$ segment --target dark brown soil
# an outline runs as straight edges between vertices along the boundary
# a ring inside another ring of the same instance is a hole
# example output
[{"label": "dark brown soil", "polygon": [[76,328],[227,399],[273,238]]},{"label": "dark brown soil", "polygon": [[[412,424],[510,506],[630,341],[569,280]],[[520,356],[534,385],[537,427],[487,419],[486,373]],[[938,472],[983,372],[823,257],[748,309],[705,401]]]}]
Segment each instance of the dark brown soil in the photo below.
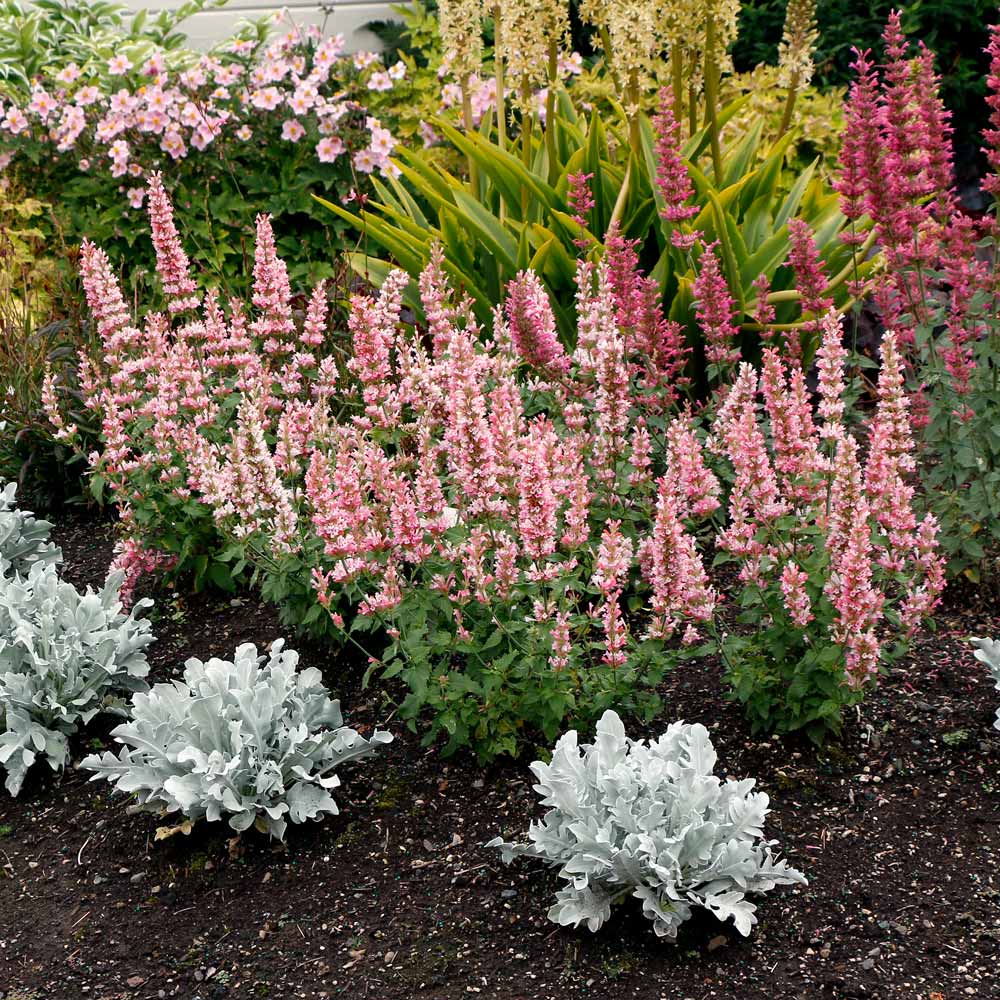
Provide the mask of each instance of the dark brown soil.
[{"label": "dark brown soil", "polygon": [[[848,727],[841,743],[818,755],[804,744],[752,738],[738,708],[722,699],[717,667],[694,663],[674,672],[663,691],[669,710],[652,731],[679,717],[710,726],[725,773],[756,776],[773,803],[768,832],[811,881],[806,889],[779,889],[758,901],[760,923],[748,940],[706,915],[688,922],[676,947],[659,942],[630,900],[599,934],[557,928],[544,917],[557,879],[525,862],[506,869],[482,844],[497,833],[518,834],[538,812],[525,763],[481,769],[467,757],[445,761],[395,724],[398,742],[345,776],[340,817],[291,829],[286,850],[255,834],[230,847],[225,824],[203,825],[190,836],[154,844],[155,817],[126,814],[122,800],[73,769],[60,778],[39,767],[16,802],[0,791],[0,997],[6,1000],[102,998],[363,998],[456,1000],[476,995],[503,1000],[642,997],[651,1000],[754,1000],[758,998],[991,998],[1000,996],[1000,734],[990,727],[1000,696],[967,651],[968,634],[1000,634],[1000,603],[963,590],[942,610],[938,627],[884,683]],[[266,643],[281,633],[273,612],[248,596],[241,599],[158,593],[154,678],[177,675],[187,655],[228,654],[239,641]],[[348,721],[362,729],[388,720],[392,707],[376,689],[361,691],[352,667],[301,645],[304,663],[323,667],[328,683],[342,698]],[[60,531],[69,576],[79,583],[102,580],[110,552],[110,526],[79,519]],[[77,745],[77,759],[107,737],[111,723],[93,725]]]}]

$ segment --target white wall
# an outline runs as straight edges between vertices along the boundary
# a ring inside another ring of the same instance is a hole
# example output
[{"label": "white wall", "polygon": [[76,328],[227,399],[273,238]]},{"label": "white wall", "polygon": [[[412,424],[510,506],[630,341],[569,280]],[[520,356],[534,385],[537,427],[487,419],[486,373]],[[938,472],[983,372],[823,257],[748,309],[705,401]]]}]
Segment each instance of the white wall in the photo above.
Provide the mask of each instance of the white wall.
[{"label": "white wall", "polygon": [[[389,3],[376,0],[337,0],[332,13],[326,14],[314,0],[288,0],[283,4],[268,0],[230,0],[223,8],[202,11],[182,23],[181,28],[198,48],[207,48],[230,35],[238,22],[244,19],[257,17],[286,8],[296,23],[325,25],[326,34],[344,34],[350,50],[367,49],[379,49],[377,38],[359,29],[362,25],[373,20],[390,18],[394,16]],[[151,14],[179,7],[182,0],[124,0],[124,5],[135,11],[146,9]]]}]

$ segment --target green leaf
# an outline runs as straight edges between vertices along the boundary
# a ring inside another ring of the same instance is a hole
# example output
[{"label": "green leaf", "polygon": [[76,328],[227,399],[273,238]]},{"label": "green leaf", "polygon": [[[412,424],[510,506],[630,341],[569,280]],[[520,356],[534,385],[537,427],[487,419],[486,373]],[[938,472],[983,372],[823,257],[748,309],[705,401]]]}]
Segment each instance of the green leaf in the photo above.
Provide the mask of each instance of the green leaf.
[{"label": "green leaf", "polygon": [[724,209],[719,198],[714,191],[708,190],[708,197],[714,213],[716,228],[722,252],[722,260],[730,293],[733,297],[741,314],[747,312],[742,277],[742,267],[746,265],[748,257],[746,249],[735,222]]},{"label": "green leaf", "polygon": [[563,206],[553,188],[537,175],[526,169],[519,159],[507,151],[500,149],[477,134],[465,135],[445,122],[439,122],[439,127],[453,144],[480,167],[502,191],[510,206],[520,205],[521,190],[525,188],[548,210]]},{"label": "green leaf", "polygon": [[455,198],[458,206],[463,212],[463,221],[478,233],[480,238],[493,254],[502,258],[505,271],[514,271],[517,253],[517,244],[513,237],[502,227],[493,214],[483,207],[479,201],[464,191],[455,191]]},{"label": "green leaf", "polygon": [[759,117],[732,151],[727,150],[727,154],[723,165],[723,186],[728,186],[743,178],[755,157],[765,122]]},{"label": "green leaf", "polygon": [[797,211],[805,191],[819,162],[818,156],[809,166],[805,168],[796,181],[778,212],[775,218],[774,226],[776,230],[784,226]]}]

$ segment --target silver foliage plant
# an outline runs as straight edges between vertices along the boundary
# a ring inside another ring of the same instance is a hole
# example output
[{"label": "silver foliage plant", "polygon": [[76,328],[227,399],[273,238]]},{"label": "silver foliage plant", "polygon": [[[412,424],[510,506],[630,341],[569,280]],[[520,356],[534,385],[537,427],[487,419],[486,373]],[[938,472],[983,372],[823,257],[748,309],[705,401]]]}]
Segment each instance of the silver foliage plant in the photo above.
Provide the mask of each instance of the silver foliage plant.
[{"label": "silver foliage plant", "polygon": [[[970,640],[975,649],[974,657],[989,667],[998,691],[1000,691],[1000,639],[980,638],[973,638]],[[998,708],[994,728],[1000,730],[1000,708]]]},{"label": "silver foliage plant", "polygon": [[126,616],[119,599],[121,574],[110,575],[101,591],[81,593],[71,584],[60,580],[55,566],[41,558],[22,576],[0,576],[0,761],[7,773],[5,787],[11,795],[18,795],[27,771],[39,756],[45,758],[54,771],[64,768],[69,755],[68,737],[101,710],[121,710],[120,692],[131,692],[143,687],[148,668],[145,649],[153,640],[150,622],[137,616],[152,601],[139,601]]},{"label": "silver foliage plant", "polygon": [[36,519],[32,512],[18,509],[15,504],[17,483],[7,483],[0,493],[0,574],[6,577],[15,574],[26,576],[34,565],[59,565],[62,560],[61,550],[49,540],[49,533],[52,526],[49,522]]},{"label": "silver foliage plant", "polygon": [[241,832],[253,825],[282,841],[288,822],[299,823],[340,811],[331,793],[341,783],[334,771],[348,761],[368,756],[393,739],[390,733],[376,730],[369,741],[344,725],[338,701],[329,699],[318,669],[297,670],[298,653],[283,648],[283,640],[274,641],[267,656],[259,656],[254,644],[239,645],[233,662],[214,658],[205,663],[193,657],[185,664],[184,681],[156,685],[147,693],[133,696],[130,719],[111,733],[123,747],[117,757],[111,752],[86,758],[81,765],[116,785],[118,791],[136,795],[135,808],[162,814],[180,813],[190,823],[202,818],[215,822],[227,815],[230,828]]},{"label": "silver foliage plant", "polygon": [[534,786],[548,810],[541,821],[530,824],[527,843],[508,843],[497,837],[485,846],[500,848],[505,863],[517,856],[535,857],[555,866],[566,883],[547,915],[556,923],[598,930],[609,917],[612,905],[630,894],[640,899],[657,935],[672,940],[695,906],[705,907],[723,921],[731,916],[738,932],[747,936],[756,920],[756,907],[746,899],[748,893],[765,892],[780,884],[807,883],[803,875],[772,855],[773,841],[763,841],[762,826],[770,804],[767,794],[752,792],[754,779],[720,781],[713,773],[717,758],[707,731],[701,724],[673,723],[656,741],[629,740],[618,714],[608,710],[598,723],[595,744],[579,746],[577,732],[570,730],[557,741],[550,765],[537,761],[530,766],[539,782]]}]

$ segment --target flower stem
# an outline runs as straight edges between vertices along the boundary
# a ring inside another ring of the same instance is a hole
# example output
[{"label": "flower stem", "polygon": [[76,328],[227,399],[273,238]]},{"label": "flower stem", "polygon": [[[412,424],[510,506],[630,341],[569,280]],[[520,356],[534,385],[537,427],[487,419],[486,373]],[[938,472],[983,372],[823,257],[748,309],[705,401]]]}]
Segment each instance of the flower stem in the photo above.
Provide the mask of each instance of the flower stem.
[{"label": "flower stem", "polygon": [[705,64],[704,68],[706,105],[705,120],[709,128],[715,187],[721,186],[723,176],[721,146],[717,114],[719,73],[715,50],[717,42],[715,19],[710,12],[706,20]]},{"label": "flower stem", "polygon": [[683,92],[683,54],[678,44],[674,43],[671,48],[670,55],[671,76],[673,96],[673,113],[676,122],[681,123],[684,117]]},{"label": "flower stem", "polygon": [[[521,128],[521,152],[522,162],[526,171],[530,172],[532,165],[532,154],[531,141],[533,129],[533,117],[529,107],[532,96],[530,88],[527,83],[522,83],[521,92],[522,111]],[[521,222],[527,222],[530,203],[530,193],[528,187],[523,185],[521,195]]]},{"label": "flower stem", "polygon": [[792,74],[777,135],[778,139],[782,138],[788,130],[790,126],[798,92],[799,82],[800,76],[798,71],[792,72]]},{"label": "flower stem", "polygon": [[[469,87],[469,76],[464,76],[461,84],[463,118],[466,134],[471,136],[475,128],[473,117],[471,94]],[[470,155],[468,159],[470,186],[473,194],[478,200],[479,194],[479,185],[478,166]]]},{"label": "flower stem", "polygon": [[[497,3],[493,8],[494,32],[494,70],[496,85],[496,111],[497,145],[500,150],[504,151],[506,147],[506,109],[504,67],[500,43],[501,19],[501,7]],[[499,220],[502,225],[507,211],[502,193],[499,197]]]},{"label": "flower stem", "polygon": [[545,143],[548,159],[548,179],[550,184],[554,185],[558,177],[558,156],[556,144],[556,119],[555,110],[556,88],[558,81],[558,42],[556,38],[550,38],[548,49],[548,84],[546,98],[544,131],[545,129]]}]

